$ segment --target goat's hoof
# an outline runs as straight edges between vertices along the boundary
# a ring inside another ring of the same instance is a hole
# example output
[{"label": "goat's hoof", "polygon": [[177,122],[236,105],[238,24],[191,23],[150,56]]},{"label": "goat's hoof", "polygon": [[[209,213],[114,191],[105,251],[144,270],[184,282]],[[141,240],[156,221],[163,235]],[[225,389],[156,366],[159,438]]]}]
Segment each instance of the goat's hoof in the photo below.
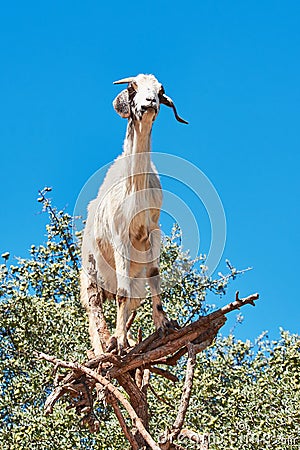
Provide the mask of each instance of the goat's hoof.
[{"label": "goat's hoof", "polygon": [[173,319],[169,320],[166,319],[164,322],[158,329],[159,330],[161,335],[166,335],[171,333],[180,328],[178,323],[177,321]]},{"label": "goat's hoof", "polygon": [[107,342],[106,351],[109,353],[114,352],[112,351],[117,350],[117,338],[115,336],[111,336],[111,339],[110,337],[108,344]]},{"label": "goat's hoof", "polygon": [[120,355],[124,355],[126,353],[125,350],[128,346],[127,340],[124,344],[124,340],[114,335],[112,335],[107,345],[106,351],[109,353],[114,352]]},{"label": "goat's hoof", "polygon": [[178,320],[172,319],[168,321],[168,329],[174,330],[178,330],[180,327],[177,321]]}]

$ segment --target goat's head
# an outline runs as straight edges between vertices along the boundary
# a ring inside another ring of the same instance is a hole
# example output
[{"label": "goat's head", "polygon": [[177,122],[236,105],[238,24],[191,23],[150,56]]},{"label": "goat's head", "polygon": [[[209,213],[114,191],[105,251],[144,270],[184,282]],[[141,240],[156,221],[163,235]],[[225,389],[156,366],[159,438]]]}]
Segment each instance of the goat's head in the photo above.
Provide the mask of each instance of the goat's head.
[{"label": "goat's head", "polygon": [[127,89],[123,90],[114,100],[113,105],[116,111],[121,117],[141,121],[144,119],[154,121],[157,116],[161,104],[171,107],[177,120],[182,123],[189,123],[178,116],[175,106],[171,98],[167,96],[161,83],[152,75],[141,74],[134,77],[125,78],[114,82],[114,84],[123,84],[128,83]]}]

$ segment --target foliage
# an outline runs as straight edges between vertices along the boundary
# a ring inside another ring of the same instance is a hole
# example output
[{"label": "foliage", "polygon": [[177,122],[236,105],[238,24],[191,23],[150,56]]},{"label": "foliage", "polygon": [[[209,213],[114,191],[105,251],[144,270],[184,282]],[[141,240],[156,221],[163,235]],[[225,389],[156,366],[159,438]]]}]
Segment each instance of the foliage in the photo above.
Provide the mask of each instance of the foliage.
[{"label": "foliage", "polygon": [[[101,422],[100,432],[94,435],[81,426],[79,417],[72,411],[67,411],[67,400],[57,404],[52,415],[46,417],[43,412],[43,404],[53,385],[52,368],[47,363],[35,360],[33,351],[44,351],[64,359],[84,361],[89,344],[86,315],[80,304],[78,283],[79,249],[78,243],[73,242],[72,218],[65,212],[56,210],[46,197],[47,189],[42,191],[39,199],[50,217],[45,243],[37,247],[32,246],[27,260],[19,258],[15,264],[8,265],[9,253],[2,254],[4,262],[0,267],[1,294],[0,309],[0,369],[0,413],[1,417],[0,448],[4,450],[34,449],[90,449],[123,450],[127,447],[117,422],[109,407],[100,402],[96,412]],[[215,346],[199,356],[192,400],[186,422],[186,426],[198,431],[211,433],[213,449],[289,449],[289,439],[295,439],[300,430],[299,393],[300,339],[286,332],[282,332],[280,341],[271,343],[264,336],[255,343],[236,341],[233,336],[218,339]],[[206,276],[203,258],[193,262],[181,249],[179,229],[175,227],[171,236],[166,238],[162,250],[163,299],[169,316],[178,319],[181,324],[188,322],[207,312],[209,308],[204,302],[207,290],[220,294],[224,293],[230,279],[235,278],[238,272],[228,263],[229,273],[214,280]],[[152,433],[156,432],[158,419],[161,429],[168,426],[175,415],[174,406],[180,398],[182,382],[175,384],[154,375],[150,382],[154,390],[149,392]],[[152,325],[150,299],[146,298],[135,322],[135,330],[140,326],[145,336],[150,333]],[[184,358],[174,370],[182,381],[184,375]],[[113,310],[111,303],[106,305],[106,311]],[[113,326],[113,313],[110,317]]]},{"label": "foliage", "polygon": [[[299,446],[300,418],[300,337],[281,330],[281,338],[277,341],[270,342],[264,333],[255,343],[236,340],[232,335],[218,339],[215,346],[198,356],[193,393],[185,423],[187,428],[210,434],[211,450],[284,449],[291,449]],[[159,380],[154,389],[172,404],[179,400],[182,386],[171,387],[171,383]],[[173,411],[168,405],[160,403],[159,408],[160,417],[164,420],[165,426],[170,422]]]}]

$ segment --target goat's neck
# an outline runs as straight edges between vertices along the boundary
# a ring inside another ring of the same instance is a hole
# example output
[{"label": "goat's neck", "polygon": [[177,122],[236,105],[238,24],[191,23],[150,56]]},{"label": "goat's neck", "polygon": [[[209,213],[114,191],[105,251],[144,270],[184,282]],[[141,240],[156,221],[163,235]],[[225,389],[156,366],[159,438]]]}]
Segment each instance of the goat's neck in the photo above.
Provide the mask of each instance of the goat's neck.
[{"label": "goat's neck", "polygon": [[126,134],[126,138],[124,142],[124,156],[128,157],[128,161],[127,165],[128,171],[128,190],[141,190],[149,188],[149,175],[151,168],[151,160],[150,156],[151,146],[151,138],[152,122],[135,122],[131,120],[128,123]]}]

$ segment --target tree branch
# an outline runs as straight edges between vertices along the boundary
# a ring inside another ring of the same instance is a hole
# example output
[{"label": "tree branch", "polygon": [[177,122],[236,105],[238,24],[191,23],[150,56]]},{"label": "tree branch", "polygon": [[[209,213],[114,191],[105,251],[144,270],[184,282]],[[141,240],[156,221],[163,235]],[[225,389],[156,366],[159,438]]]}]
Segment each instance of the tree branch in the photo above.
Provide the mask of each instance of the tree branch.
[{"label": "tree branch", "polygon": [[152,450],[160,450],[160,447],[156,443],[148,432],[145,428],[142,421],[138,416],[133,408],[129,402],[119,390],[113,385],[106,378],[92,370],[82,365],[77,362],[69,362],[58,359],[53,356],[45,354],[41,352],[37,356],[41,359],[45,359],[53,364],[57,364],[63,367],[71,369],[76,372],[80,372],[84,373],[94,379],[103,386],[105,386],[109,392],[117,398],[122,404],[127,411],[133,423]]},{"label": "tree branch", "polygon": [[189,403],[193,382],[194,373],[196,360],[196,352],[193,345],[189,343],[188,348],[188,358],[186,370],[186,376],[182,394],[180,405],[178,411],[177,416],[173,425],[173,430],[171,433],[172,438],[175,440],[179,434],[182,428]]},{"label": "tree branch", "polygon": [[239,291],[236,291],[236,297],[234,302],[228,304],[216,312],[220,312],[219,311],[223,314],[227,314],[232,311],[241,307],[247,304],[252,304],[250,305],[255,306],[255,300],[259,299],[259,294],[257,293],[251,295],[245,298],[239,299]]},{"label": "tree branch", "polygon": [[124,418],[119,407],[116,397],[113,395],[109,395],[107,399],[108,401],[112,406],[119,422],[122,430],[126,438],[130,444],[132,448],[132,450],[139,450],[139,446],[137,442],[130,431],[127,426]]},{"label": "tree branch", "polygon": [[179,380],[177,376],[168,371],[164,369],[149,365],[150,366],[146,366],[150,371],[150,372],[164,377],[167,379],[168,379],[174,383],[178,382]]},{"label": "tree branch", "polygon": [[107,326],[103,311],[103,288],[98,289],[97,278],[96,263],[94,257],[90,253],[89,258],[89,269],[88,267],[89,280],[90,282],[87,288],[88,298],[91,313],[93,317],[94,323],[98,332],[102,348],[105,349],[110,338],[110,333]]},{"label": "tree branch", "polygon": [[[201,444],[201,450],[208,450],[208,441],[202,440],[202,436],[188,430],[182,430],[183,425],[191,393],[196,355],[211,345],[218,331],[224,324],[226,320],[226,314],[247,304],[253,305],[259,294],[253,294],[241,300],[237,291],[235,300],[214,312],[182,328],[163,336],[157,331],[147,338],[140,342],[124,356],[105,353],[82,364],[64,361],[50,355],[35,352],[36,356],[54,364],[56,372],[58,367],[64,367],[73,371],[64,376],[57,374],[56,379],[59,384],[48,397],[45,404],[46,414],[52,413],[55,402],[66,393],[70,395],[71,403],[68,409],[75,407],[77,414],[85,414],[82,421],[88,424],[92,431],[96,431],[99,427],[99,421],[93,411],[93,403],[96,389],[97,395],[102,392],[113,408],[122,429],[133,450],[138,450],[146,445],[153,450],[165,449],[169,450],[183,448],[172,441],[184,437]],[[157,364],[174,365],[188,351],[188,360],[184,387],[176,419],[171,431],[163,437],[167,440],[159,446],[153,439],[148,430],[149,417],[148,413],[147,390],[149,386],[149,376],[151,372],[175,382],[179,379],[168,371],[155,366]],[[91,259],[90,276],[90,283],[88,292],[91,308],[95,308],[95,316],[101,343],[105,346],[108,339],[109,333],[102,309],[102,296],[97,289],[95,269]],[[133,425],[130,431],[119,407],[120,402],[128,413]],[[128,396],[129,400],[110,382],[115,378]],[[132,316],[128,324],[130,326],[134,317]]]},{"label": "tree branch", "polygon": [[150,390],[157,399],[163,403],[167,405],[171,408],[173,409],[174,407],[174,405],[170,403],[158,394],[157,393],[151,385],[149,383],[149,388]]},{"label": "tree branch", "polygon": [[[122,358],[122,367],[117,368],[113,367],[108,371],[109,375],[114,378],[118,375],[132,370],[147,364],[161,362],[162,358],[166,357],[170,354],[172,354],[196,339],[205,331],[209,332],[209,327],[214,320],[212,319],[217,319],[218,329],[225,323],[225,318],[221,319],[218,316],[213,318],[207,316],[201,318],[194,323],[182,329],[173,332],[167,336],[154,341],[150,347],[156,347],[152,350],[146,351],[146,353],[140,354],[128,354]],[[215,335],[215,328],[213,325],[213,338]]]},{"label": "tree branch", "polygon": [[210,435],[206,434],[201,435],[193,431],[186,429],[182,429],[178,437],[179,440],[186,438],[198,444],[200,444],[199,450],[208,450],[209,448],[209,436]]},{"label": "tree branch", "polygon": [[44,192],[48,191],[48,192],[52,190],[52,188],[44,188],[41,192],[41,190],[38,191],[41,197],[37,201],[42,201],[45,209],[49,211],[53,222],[55,222],[55,225],[57,228],[66,245],[70,258],[72,261],[75,269],[77,273],[79,273],[78,262],[77,258],[74,254],[71,246],[73,243],[72,241],[70,245],[69,240],[64,231],[60,223],[60,221],[58,217],[57,218],[56,210],[52,208],[51,203],[51,201],[47,199],[44,193]]}]

